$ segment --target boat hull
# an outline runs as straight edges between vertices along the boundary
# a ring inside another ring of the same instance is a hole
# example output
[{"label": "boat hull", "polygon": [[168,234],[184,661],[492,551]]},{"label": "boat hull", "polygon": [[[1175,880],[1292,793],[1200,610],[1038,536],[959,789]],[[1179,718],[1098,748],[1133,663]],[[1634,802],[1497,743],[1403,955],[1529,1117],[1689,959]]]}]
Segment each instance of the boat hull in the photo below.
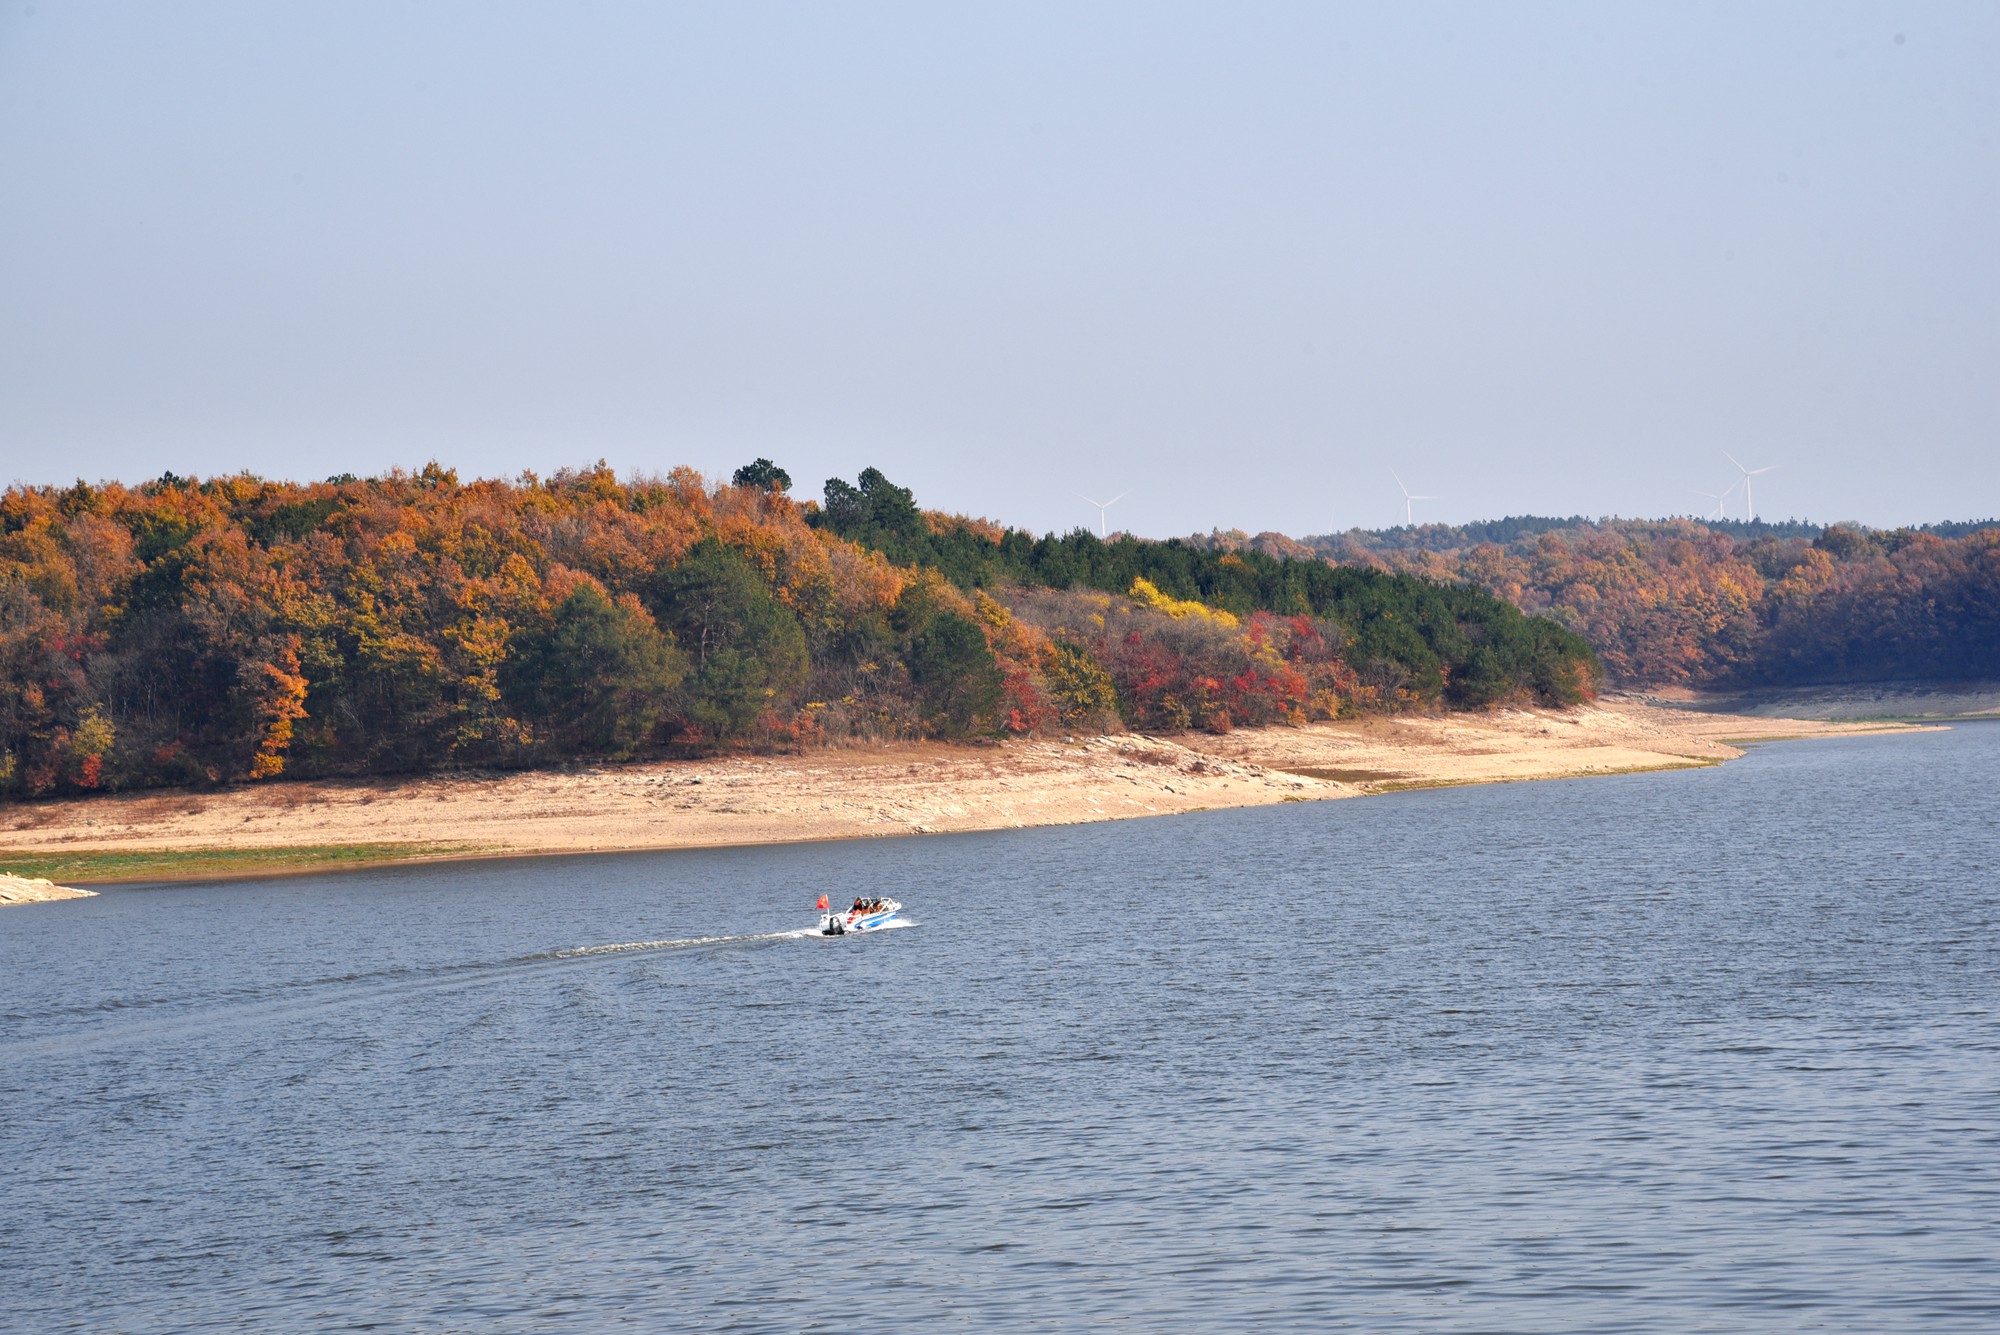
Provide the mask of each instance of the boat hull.
[{"label": "boat hull", "polygon": [[868,910],[835,910],[822,915],[818,929],[821,935],[834,936],[876,930],[889,925],[902,911],[902,904],[892,900],[882,900],[879,908]]}]

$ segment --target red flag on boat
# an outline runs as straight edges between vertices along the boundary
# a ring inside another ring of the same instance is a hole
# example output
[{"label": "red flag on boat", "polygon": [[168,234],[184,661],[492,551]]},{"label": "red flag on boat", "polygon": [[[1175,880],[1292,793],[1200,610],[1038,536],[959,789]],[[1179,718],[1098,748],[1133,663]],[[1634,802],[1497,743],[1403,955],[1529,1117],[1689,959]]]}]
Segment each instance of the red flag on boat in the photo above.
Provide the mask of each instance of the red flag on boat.
[{"label": "red flag on boat", "polygon": [[818,910],[823,911],[827,910],[829,906],[828,898],[826,894],[822,893],[819,897],[815,906]]}]

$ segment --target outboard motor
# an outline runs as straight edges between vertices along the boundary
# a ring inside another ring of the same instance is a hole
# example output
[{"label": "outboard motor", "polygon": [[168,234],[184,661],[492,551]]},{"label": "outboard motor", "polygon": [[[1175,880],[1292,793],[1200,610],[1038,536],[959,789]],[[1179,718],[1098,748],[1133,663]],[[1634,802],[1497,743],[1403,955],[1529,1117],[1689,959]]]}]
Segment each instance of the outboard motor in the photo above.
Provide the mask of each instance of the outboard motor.
[{"label": "outboard motor", "polygon": [[830,912],[823,919],[822,934],[833,936],[844,935],[846,930],[844,916],[837,912]]}]

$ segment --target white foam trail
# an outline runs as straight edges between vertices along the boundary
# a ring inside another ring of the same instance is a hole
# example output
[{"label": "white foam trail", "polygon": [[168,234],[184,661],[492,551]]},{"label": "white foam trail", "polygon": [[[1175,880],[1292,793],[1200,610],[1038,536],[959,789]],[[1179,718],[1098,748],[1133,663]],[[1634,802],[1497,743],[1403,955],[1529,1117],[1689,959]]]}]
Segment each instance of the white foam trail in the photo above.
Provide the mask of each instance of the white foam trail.
[{"label": "white foam trail", "polygon": [[669,939],[578,947],[551,952],[546,958],[569,958],[605,954],[773,940],[793,939],[818,934],[816,929],[808,928],[774,933],[712,936],[692,938]]},{"label": "white foam trail", "polygon": [[825,936],[816,928],[804,928],[772,933],[713,936],[646,941],[577,947],[549,952],[529,959],[562,959],[607,954],[728,944],[811,938],[837,940],[893,929],[912,927],[920,925],[911,920],[898,918],[875,928],[851,932],[841,936]]}]

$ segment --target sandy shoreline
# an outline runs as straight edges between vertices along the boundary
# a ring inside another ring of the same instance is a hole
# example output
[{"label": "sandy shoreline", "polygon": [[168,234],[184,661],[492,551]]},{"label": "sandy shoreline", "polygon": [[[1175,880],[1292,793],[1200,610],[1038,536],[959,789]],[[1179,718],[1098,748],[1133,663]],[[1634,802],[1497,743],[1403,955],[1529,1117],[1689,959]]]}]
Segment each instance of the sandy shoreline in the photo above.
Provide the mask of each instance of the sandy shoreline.
[{"label": "sandy shoreline", "polygon": [[[204,793],[137,793],[25,806],[0,813],[0,848],[16,856],[164,850],[253,850],[353,844],[453,845],[456,856],[715,847],[1065,824],[1358,795],[1398,788],[1599,775],[1712,764],[1743,754],[1733,741],[1907,730],[1908,725],[1787,719],[1710,712],[1645,697],[1613,697],[1573,711],[1502,709],[1483,714],[1386,718],[1164,739],[1130,735],[1007,743],[991,747],[929,745],[597,767],[583,770],[372,781],[282,783]],[[106,883],[119,877],[65,876],[64,880]]]}]

